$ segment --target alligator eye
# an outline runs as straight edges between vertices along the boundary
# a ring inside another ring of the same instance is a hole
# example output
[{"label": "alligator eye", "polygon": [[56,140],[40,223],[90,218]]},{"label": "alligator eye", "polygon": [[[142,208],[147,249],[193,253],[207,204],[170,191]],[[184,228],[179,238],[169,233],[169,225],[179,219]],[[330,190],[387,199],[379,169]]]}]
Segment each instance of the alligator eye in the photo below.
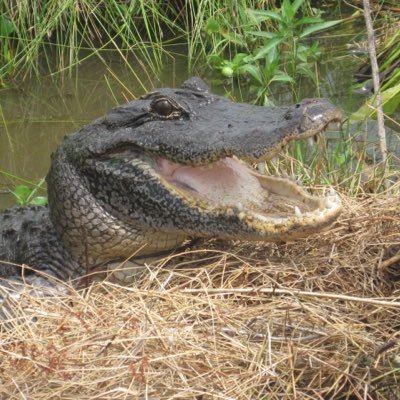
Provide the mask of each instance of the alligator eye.
[{"label": "alligator eye", "polygon": [[162,116],[166,117],[172,114],[174,110],[174,108],[172,104],[166,99],[161,99],[154,101],[151,105],[151,109],[155,112]]}]

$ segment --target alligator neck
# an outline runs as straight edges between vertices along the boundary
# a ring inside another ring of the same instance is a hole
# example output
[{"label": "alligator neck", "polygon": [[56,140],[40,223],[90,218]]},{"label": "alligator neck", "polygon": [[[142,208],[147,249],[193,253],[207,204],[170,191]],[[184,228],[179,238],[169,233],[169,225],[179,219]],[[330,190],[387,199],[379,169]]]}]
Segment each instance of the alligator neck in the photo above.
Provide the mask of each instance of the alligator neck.
[{"label": "alligator neck", "polygon": [[[177,247],[185,240],[186,236],[162,232],[144,226],[138,221],[137,227],[125,222],[127,218],[123,210],[116,215],[108,207],[113,202],[110,197],[108,205],[97,199],[89,190],[90,185],[84,179],[65,159],[62,153],[58,152],[53,156],[52,165],[47,178],[50,215],[51,220],[60,239],[69,250],[73,259],[88,270],[96,266],[103,265],[116,260],[123,260],[136,256],[155,253]],[[119,194],[113,193],[113,197]]]}]

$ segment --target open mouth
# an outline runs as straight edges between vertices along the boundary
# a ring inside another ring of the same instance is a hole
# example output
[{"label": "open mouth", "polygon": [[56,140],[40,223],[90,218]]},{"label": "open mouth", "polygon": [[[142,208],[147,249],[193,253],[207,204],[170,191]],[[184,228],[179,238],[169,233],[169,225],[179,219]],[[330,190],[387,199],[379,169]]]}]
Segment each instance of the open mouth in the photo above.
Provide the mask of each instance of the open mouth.
[{"label": "open mouth", "polygon": [[157,174],[177,192],[198,207],[210,210],[223,208],[234,211],[263,225],[283,225],[287,227],[292,224],[301,225],[323,225],[331,223],[337,216],[341,208],[340,198],[334,190],[330,189],[326,195],[321,197],[311,195],[290,179],[259,174],[235,157],[227,157],[206,166],[193,167],[172,162],[165,159],[159,159],[157,163]]}]

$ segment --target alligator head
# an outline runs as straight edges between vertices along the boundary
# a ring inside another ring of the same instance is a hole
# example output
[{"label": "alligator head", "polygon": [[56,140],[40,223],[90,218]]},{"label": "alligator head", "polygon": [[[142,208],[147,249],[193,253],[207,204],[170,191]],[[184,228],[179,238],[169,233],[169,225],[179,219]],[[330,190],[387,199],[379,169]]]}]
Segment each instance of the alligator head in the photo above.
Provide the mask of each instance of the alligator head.
[{"label": "alligator head", "polygon": [[312,196],[291,180],[256,173],[245,162],[260,162],[275,156],[291,141],[313,137],[323,131],[331,121],[340,121],[341,112],[325,99],[309,99],[292,106],[270,108],[237,103],[210,93],[208,87],[199,78],[191,78],[178,89],[160,89],[119,107],[65,139],[53,157],[51,169],[47,179],[51,218],[61,239],[77,260],[94,265],[114,259],[172,248],[188,237],[213,237],[231,239],[266,241],[284,241],[302,237],[321,230],[337,218],[341,208],[338,196],[332,191],[325,197]]}]

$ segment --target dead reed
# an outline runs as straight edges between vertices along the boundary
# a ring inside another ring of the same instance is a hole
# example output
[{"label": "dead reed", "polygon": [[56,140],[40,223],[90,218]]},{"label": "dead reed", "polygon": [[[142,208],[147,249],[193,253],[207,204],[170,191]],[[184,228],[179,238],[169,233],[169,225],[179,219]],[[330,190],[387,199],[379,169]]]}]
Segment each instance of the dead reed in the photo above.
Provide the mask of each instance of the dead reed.
[{"label": "dead reed", "polygon": [[256,244],[204,242],[187,252],[163,260],[142,273],[133,285],[123,287],[106,281],[79,292],[68,286],[69,295],[59,298],[30,296],[28,289],[15,306],[14,319],[0,332],[0,399],[7,399],[282,399],[400,399],[400,198],[375,195],[362,200],[344,198],[345,209],[339,221],[328,231],[294,243]]}]

